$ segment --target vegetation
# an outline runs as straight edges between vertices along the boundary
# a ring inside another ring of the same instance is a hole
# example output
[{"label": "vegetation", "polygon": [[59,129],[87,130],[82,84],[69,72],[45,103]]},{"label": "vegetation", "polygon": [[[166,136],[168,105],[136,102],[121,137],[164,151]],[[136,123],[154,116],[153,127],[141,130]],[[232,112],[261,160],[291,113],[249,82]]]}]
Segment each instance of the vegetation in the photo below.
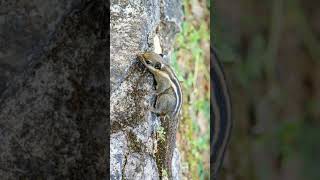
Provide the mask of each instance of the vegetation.
[{"label": "vegetation", "polygon": [[166,134],[163,127],[161,126],[160,125],[157,129],[157,135],[159,138],[159,140],[165,141],[165,134]]},{"label": "vegetation", "polygon": [[178,73],[178,77],[182,82],[184,104],[182,108],[182,117],[180,124],[178,138],[178,146],[182,153],[182,167],[183,175],[189,179],[209,179],[210,148],[209,144],[210,136],[210,104],[209,100],[210,96],[210,79],[209,68],[210,64],[209,53],[210,42],[209,20],[209,2],[201,0],[183,0],[185,19],[182,25],[181,31],[177,37],[175,46],[175,50],[171,61],[174,68]]},{"label": "vegetation", "polygon": [[224,63],[228,82],[230,86],[233,101],[234,127],[227,155],[227,162],[224,166],[221,179],[253,180],[268,179],[301,179],[316,180],[320,179],[319,170],[320,155],[319,157],[320,145],[316,142],[320,137],[319,127],[320,111],[319,80],[320,76],[319,71],[320,67],[319,58],[320,37],[319,14],[319,1],[312,0],[308,1],[296,0],[240,0],[231,5],[226,1],[220,1],[218,6],[214,8],[212,29],[214,30],[212,36],[221,59]]}]

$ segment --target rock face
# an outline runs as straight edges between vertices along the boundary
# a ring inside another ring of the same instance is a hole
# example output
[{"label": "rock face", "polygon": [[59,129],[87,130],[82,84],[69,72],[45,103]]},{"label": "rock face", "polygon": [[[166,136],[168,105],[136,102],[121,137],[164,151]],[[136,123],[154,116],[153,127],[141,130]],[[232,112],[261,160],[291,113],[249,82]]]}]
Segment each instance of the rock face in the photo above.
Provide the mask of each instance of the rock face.
[{"label": "rock face", "polygon": [[0,179],[103,179],[107,176],[106,147],[108,114],[107,83],[107,56],[109,47],[108,42],[108,30],[107,13],[109,6],[108,1],[76,0],[65,1],[61,0],[40,0],[14,1],[1,1],[0,6],[0,119]]},{"label": "rock face", "polygon": [[[180,31],[180,24],[182,20],[182,5],[180,0],[146,0],[122,1],[112,0],[110,8],[111,12],[110,25],[110,69],[111,75],[110,79],[111,87],[110,116],[111,120],[110,155],[110,167],[111,179],[159,179],[159,171],[156,160],[157,142],[156,135],[159,127],[160,121],[158,117],[148,111],[148,107],[154,103],[155,97],[151,95],[151,91],[154,90],[154,81],[152,76],[136,58],[136,55],[143,52],[156,50],[170,56],[175,36]],[[173,179],[179,179],[179,154],[177,149],[174,154],[173,165]]]}]

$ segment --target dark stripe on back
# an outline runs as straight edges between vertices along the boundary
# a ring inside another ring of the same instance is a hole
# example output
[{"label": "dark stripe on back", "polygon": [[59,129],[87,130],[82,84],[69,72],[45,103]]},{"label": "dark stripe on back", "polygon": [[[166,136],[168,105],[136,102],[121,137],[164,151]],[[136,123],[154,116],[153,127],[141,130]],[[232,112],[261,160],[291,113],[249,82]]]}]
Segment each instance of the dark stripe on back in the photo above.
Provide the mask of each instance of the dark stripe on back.
[{"label": "dark stripe on back", "polygon": [[[232,127],[231,116],[231,109],[229,95],[227,91],[222,87],[226,87],[224,74],[221,65],[213,48],[211,48],[210,72],[211,76],[211,100],[216,101],[215,103],[218,105],[219,112],[214,112],[211,104],[210,110],[212,114],[213,120],[211,123],[211,134],[210,138],[211,148],[211,164],[214,164],[214,170],[213,172],[215,177],[223,161],[224,156],[227,143],[224,143],[229,141],[230,131]],[[215,133],[214,131],[216,127],[215,128],[216,121],[219,121],[219,128],[218,137],[214,137]],[[215,113],[219,113],[220,119],[216,119]],[[220,157],[220,153],[222,153]]]},{"label": "dark stripe on back", "polygon": [[178,103],[179,104],[181,105],[176,108],[178,109],[175,109],[174,114],[177,114],[181,108],[182,98],[181,89],[180,85],[178,81],[178,79],[175,74],[174,74],[172,69],[169,68],[165,69],[171,73],[168,73],[171,80],[177,88],[177,96],[179,97],[176,97],[180,99],[176,101],[180,101],[176,103],[175,105],[176,107]]}]

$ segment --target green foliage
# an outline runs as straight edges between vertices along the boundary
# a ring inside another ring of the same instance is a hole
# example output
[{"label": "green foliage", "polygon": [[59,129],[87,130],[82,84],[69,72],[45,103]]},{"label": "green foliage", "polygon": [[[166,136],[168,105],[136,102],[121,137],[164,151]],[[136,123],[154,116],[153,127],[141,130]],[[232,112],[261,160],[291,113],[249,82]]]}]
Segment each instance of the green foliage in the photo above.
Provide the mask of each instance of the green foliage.
[{"label": "green foliage", "polygon": [[183,113],[182,119],[180,123],[179,132],[182,138],[180,143],[183,154],[183,161],[188,164],[188,179],[209,179],[209,157],[210,121],[210,82],[209,67],[210,65],[209,56],[205,56],[209,51],[210,40],[209,23],[206,19],[209,19],[208,3],[199,1],[200,4],[203,9],[204,15],[200,20],[195,18],[195,17],[191,10],[194,1],[183,0],[184,6],[185,20],[182,24],[182,30],[178,35],[176,39],[175,50],[173,53],[171,63],[178,75],[178,79],[182,81],[183,95],[184,104],[182,109]]},{"label": "green foliage", "polygon": [[168,179],[168,173],[166,169],[163,169],[162,171],[162,175],[163,179]]},{"label": "green foliage", "polygon": [[246,58],[242,63],[238,63],[239,68],[238,68],[236,73],[238,74],[238,80],[243,86],[244,87],[250,87],[250,84],[252,81],[260,79],[262,77],[262,73],[265,71],[264,60],[264,53],[266,46],[266,44],[264,40],[261,36],[255,36],[250,46],[248,52],[249,52]]},{"label": "green foliage", "polygon": [[[314,13],[320,10],[312,5],[317,1],[288,0],[259,1],[253,0],[241,0],[229,7],[227,2],[221,2],[220,12],[215,11],[211,14],[213,19],[211,25],[213,31],[211,35],[219,55],[220,59],[224,63],[228,81],[230,82],[233,101],[234,128],[232,134],[233,141],[230,145],[230,162],[233,166],[226,174],[232,174],[235,170],[243,176],[238,179],[260,179],[265,176],[282,174],[282,171],[288,171],[288,164],[296,163],[294,173],[300,173],[303,179],[314,180],[320,179],[319,170],[320,154],[320,144],[316,142],[320,138],[319,123],[319,113],[320,105],[318,95],[318,75],[317,70],[319,66],[320,54],[320,42],[318,37],[319,31],[315,28],[319,24]],[[270,147],[270,152],[264,152],[273,157],[272,164],[266,165],[270,159],[265,162],[261,162],[259,166],[255,166],[256,150],[261,147]],[[243,161],[242,157],[247,157],[248,161]],[[239,5],[243,11],[239,12]]]},{"label": "green foliage", "polygon": [[312,125],[304,121],[297,121],[295,122],[288,122],[280,124],[278,130],[278,135],[279,143],[281,150],[280,152],[286,157],[284,158],[288,160],[294,157],[301,157],[302,165],[303,163],[301,172],[302,176],[310,180],[316,180],[320,179],[319,170],[320,155],[317,154],[320,152],[320,144],[315,142],[315,140],[320,139],[320,135],[318,127]]},{"label": "green foliage", "polygon": [[166,134],[163,127],[161,126],[160,125],[157,129],[157,134],[160,140],[165,141],[165,134]]}]

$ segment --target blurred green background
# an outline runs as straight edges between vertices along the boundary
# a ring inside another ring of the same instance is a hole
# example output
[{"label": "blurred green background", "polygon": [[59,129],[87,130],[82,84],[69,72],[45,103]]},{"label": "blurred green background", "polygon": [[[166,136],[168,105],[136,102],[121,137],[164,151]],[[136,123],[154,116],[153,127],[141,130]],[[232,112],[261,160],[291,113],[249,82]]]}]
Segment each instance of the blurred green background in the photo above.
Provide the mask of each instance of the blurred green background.
[{"label": "blurred green background", "polygon": [[232,98],[234,124],[230,144],[221,173],[220,180],[320,180],[320,174],[320,50],[320,0],[220,0],[211,2],[213,9],[211,13],[211,39],[218,50],[218,54],[224,65]]},{"label": "blurred green background", "polygon": [[181,83],[183,90],[183,99],[184,103],[182,109],[182,119],[180,120],[178,138],[177,137],[178,146],[181,152],[182,164],[181,168],[183,173],[184,179],[197,179],[195,180],[209,179],[210,157],[210,148],[209,144],[210,136],[210,130],[209,126],[210,120],[210,74],[209,70],[210,62],[209,52],[210,42],[210,10],[209,1],[205,0],[183,0],[184,20],[182,24],[181,31],[177,36],[175,44],[174,51],[171,61]]}]

